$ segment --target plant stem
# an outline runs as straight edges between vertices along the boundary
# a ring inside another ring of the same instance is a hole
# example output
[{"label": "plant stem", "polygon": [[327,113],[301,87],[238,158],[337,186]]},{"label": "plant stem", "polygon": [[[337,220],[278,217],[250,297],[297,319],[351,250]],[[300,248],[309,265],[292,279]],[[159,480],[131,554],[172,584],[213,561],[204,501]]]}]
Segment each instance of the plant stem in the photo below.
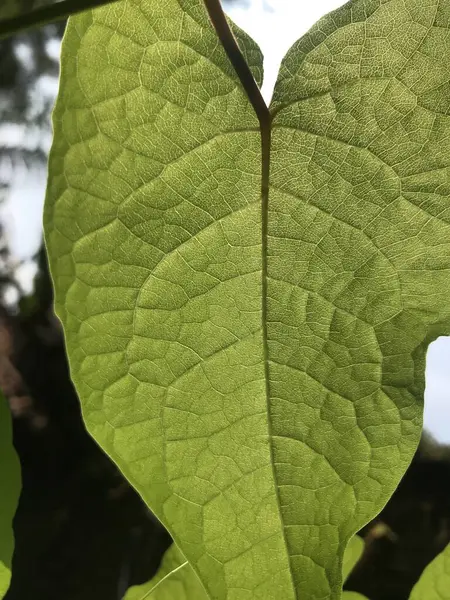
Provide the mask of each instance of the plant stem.
[{"label": "plant stem", "polygon": [[97,7],[111,2],[116,0],[62,0],[62,1],[50,4],[27,13],[15,15],[16,16],[0,20],[0,39],[24,30],[45,25],[49,23],[66,19],[71,15],[88,9]]},{"label": "plant stem", "polygon": [[204,0],[205,5],[213,25],[225,51],[236,72],[255,111],[261,126],[270,120],[270,113],[247,63],[229,26],[219,0]]}]

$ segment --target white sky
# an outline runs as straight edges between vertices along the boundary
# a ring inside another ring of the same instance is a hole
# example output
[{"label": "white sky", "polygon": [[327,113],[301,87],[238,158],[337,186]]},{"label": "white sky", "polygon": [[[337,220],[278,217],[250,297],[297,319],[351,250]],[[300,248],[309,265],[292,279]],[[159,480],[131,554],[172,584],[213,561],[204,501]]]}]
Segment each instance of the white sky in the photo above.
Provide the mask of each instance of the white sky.
[{"label": "white sky", "polygon": [[[343,4],[341,0],[250,0],[247,7],[234,6],[227,11],[236,23],[251,35],[259,44],[265,57],[265,75],[263,92],[266,102],[270,99],[281,59],[291,45],[315,23],[321,16]],[[41,216],[45,187],[46,174],[38,171],[17,174],[14,178],[11,193],[7,201],[1,208],[1,217],[7,224],[12,251],[18,258],[25,259],[32,256],[39,248],[41,237]],[[427,358],[427,387],[425,395],[425,427],[441,442],[450,443],[450,338],[440,338],[430,346]],[[59,49],[55,43],[55,53]]]},{"label": "white sky", "polygon": [[281,60],[293,43],[311,28],[320,17],[344,4],[343,0],[247,0],[248,4],[239,5],[239,3],[231,6],[226,10],[230,17],[258,43],[264,55],[264,68],[265,74],[262,92],[266,102],[270,100]]}]

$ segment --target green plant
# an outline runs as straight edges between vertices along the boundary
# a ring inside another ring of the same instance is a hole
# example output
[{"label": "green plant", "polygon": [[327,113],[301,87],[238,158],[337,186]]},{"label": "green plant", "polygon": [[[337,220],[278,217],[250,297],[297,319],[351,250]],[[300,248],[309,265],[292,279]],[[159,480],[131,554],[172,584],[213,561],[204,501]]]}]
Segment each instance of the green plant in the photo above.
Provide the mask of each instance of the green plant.
[{"label": "green plant", "polygon": [[20,487],[20,469],[17,457],[12,445],[12,436],[11,419],[8,404],[0,391],[0,480],[1,484],[0,503],[0,599],[4,596],[9,586],[11,575],[11,565],[13,550],[13,540],[12,521],[16,508]]},{"label": "green plant", "polygon": [[72,377],[79,393],[87,428],[170,531],[194,581],[200,580],[207,597],[228,600],[338,598],[341,592],[343,555],[350,538],[384,506],[411,460],[421,432],[425,348],[436,336],[449,333],[449,213],[450,133],[447,56],[450,2],[434,0],[427,6],[416,0],[355,0],[324,18],[289,51],[283,62],[271,106],[267,109],[258,88],[262,78],[262,56],[254,41],[232,24],[232,33],[216,0],[124,0],[70,19],[63,45],[60,93],[54,113],[54,132],[45,215],[46,240],[55,287],[57,311],[64,327]]}]

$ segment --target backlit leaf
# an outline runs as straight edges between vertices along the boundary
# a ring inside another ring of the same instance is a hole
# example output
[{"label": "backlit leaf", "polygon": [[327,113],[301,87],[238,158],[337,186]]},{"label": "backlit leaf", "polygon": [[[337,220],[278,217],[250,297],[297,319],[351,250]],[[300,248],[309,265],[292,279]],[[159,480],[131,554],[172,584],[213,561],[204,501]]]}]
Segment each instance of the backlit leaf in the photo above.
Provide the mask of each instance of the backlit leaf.
[{"label": "backlit leaf", "polygon": [[[450,1],[357,0],[326,17],[290,50],[282,66],[272,106],[270,163],[261,155],[261,137],[256,116],[200,0],[127,0],[71,19],[63,44],[61,86],[55,113],[45,225],[58,313],[63,323],[72,373],[89,431],[116,462],[171,534],[212,598],[232,600],[335,599],[340,596],[343,553],[349,539],[385,505],[410,461],[420,437],[426,346],[433,338],[450,330],[450,215],[447,200],[450,169],[449,70],[442,58],[449,50]],[[240,32],[239,42],[259,81],[262,59],[255,44]],[[261,135],[269,148],[268,114]]]}]

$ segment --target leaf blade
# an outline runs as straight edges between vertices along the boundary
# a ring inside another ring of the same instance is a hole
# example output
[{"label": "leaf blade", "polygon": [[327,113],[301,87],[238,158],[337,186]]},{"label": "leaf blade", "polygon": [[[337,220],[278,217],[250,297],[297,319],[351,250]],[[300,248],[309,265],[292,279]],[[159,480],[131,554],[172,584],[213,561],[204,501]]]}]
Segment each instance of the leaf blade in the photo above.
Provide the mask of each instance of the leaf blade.
[{"label": "leaf blade", "polygon": [[[417,150],[422,133],[410,97],[391,74],[402,61],[390,38],[377,35],[385,26],[416,52],[403,2],[353,2],[320,23],[286,58],[275,93],[269,204],[260,214],[259,199],[261,158],[256,119],[197,1],[169,2],[150,15],[146,3],[134,0],[73,20],[65,41],[62,89],[54,120],[56,133],[46,211],[46,234],[56,286],[58,311],[65,327],[72,372],[90,431],[121,467],[171,533],[212,597],[246,600],[252,598],[339,597],[342,557],[348,539],[382,508],[409,463],[420,435],[424,356],[428,341],[449,330],[449,310],[440,311],[449,292],[446,208],[433,190],[441,189],[443,174],[433,173],[429,192],[422,173],[410,170],[449,156],[442,118],[422,154]],[[384,77],[366,77],[371,51],[376,58],[371,67],[387,69]],[[419,8],[421,23],[412,24],[417,34],[431,18]],[[420,96],[429,111],[436,98],[429,90]],[[374,40],[366,47],[360,30],[368,27]],[[356,43],[348,45],[349,31],[357,28]],[[264,286],[264,259],[267,266],[268,296]]]},{"label": "leaf blade", "polygon": [[[424,360],[427,344],[440,334],[449,334],[450,317],[445,298],[449,290],[449,224],[445,208],[447,192],[437,182],[449,173],[447,137],[449,118],[443,114],[445,71],[440,68],[437,49],[446,52],[445,16],[449,3],[424,7],[415,2],[356,0],[325,17],[289,51],[282,64],[271,109],[273,116],[269,238],[270,298],[286,297],[286,306],[274,305],[273,322],[300,323],[298,329],[272,327],[273,364],[270,377],[277,382],[273,395],[280,399],[273,431],[280,434],[274,451],[277,464],[289,455],[292,467],[280,469],[279,482],[284,484],[281,503],[286,507],[301,503],[307,510],[292,517],[288,540],[290,552],[298,555],[294,569],[308,574],[298,592],[302,598],[333,594],[341,571],[338,558],[348,538],[380,511],[394,490],[412,457],[420,437],[424,383]],[[293,472],[308,465],[311,475],[295,486]],[[304,542],[311,529],[322,544]],[[320,493],[320,510],[314,507]]]}]

